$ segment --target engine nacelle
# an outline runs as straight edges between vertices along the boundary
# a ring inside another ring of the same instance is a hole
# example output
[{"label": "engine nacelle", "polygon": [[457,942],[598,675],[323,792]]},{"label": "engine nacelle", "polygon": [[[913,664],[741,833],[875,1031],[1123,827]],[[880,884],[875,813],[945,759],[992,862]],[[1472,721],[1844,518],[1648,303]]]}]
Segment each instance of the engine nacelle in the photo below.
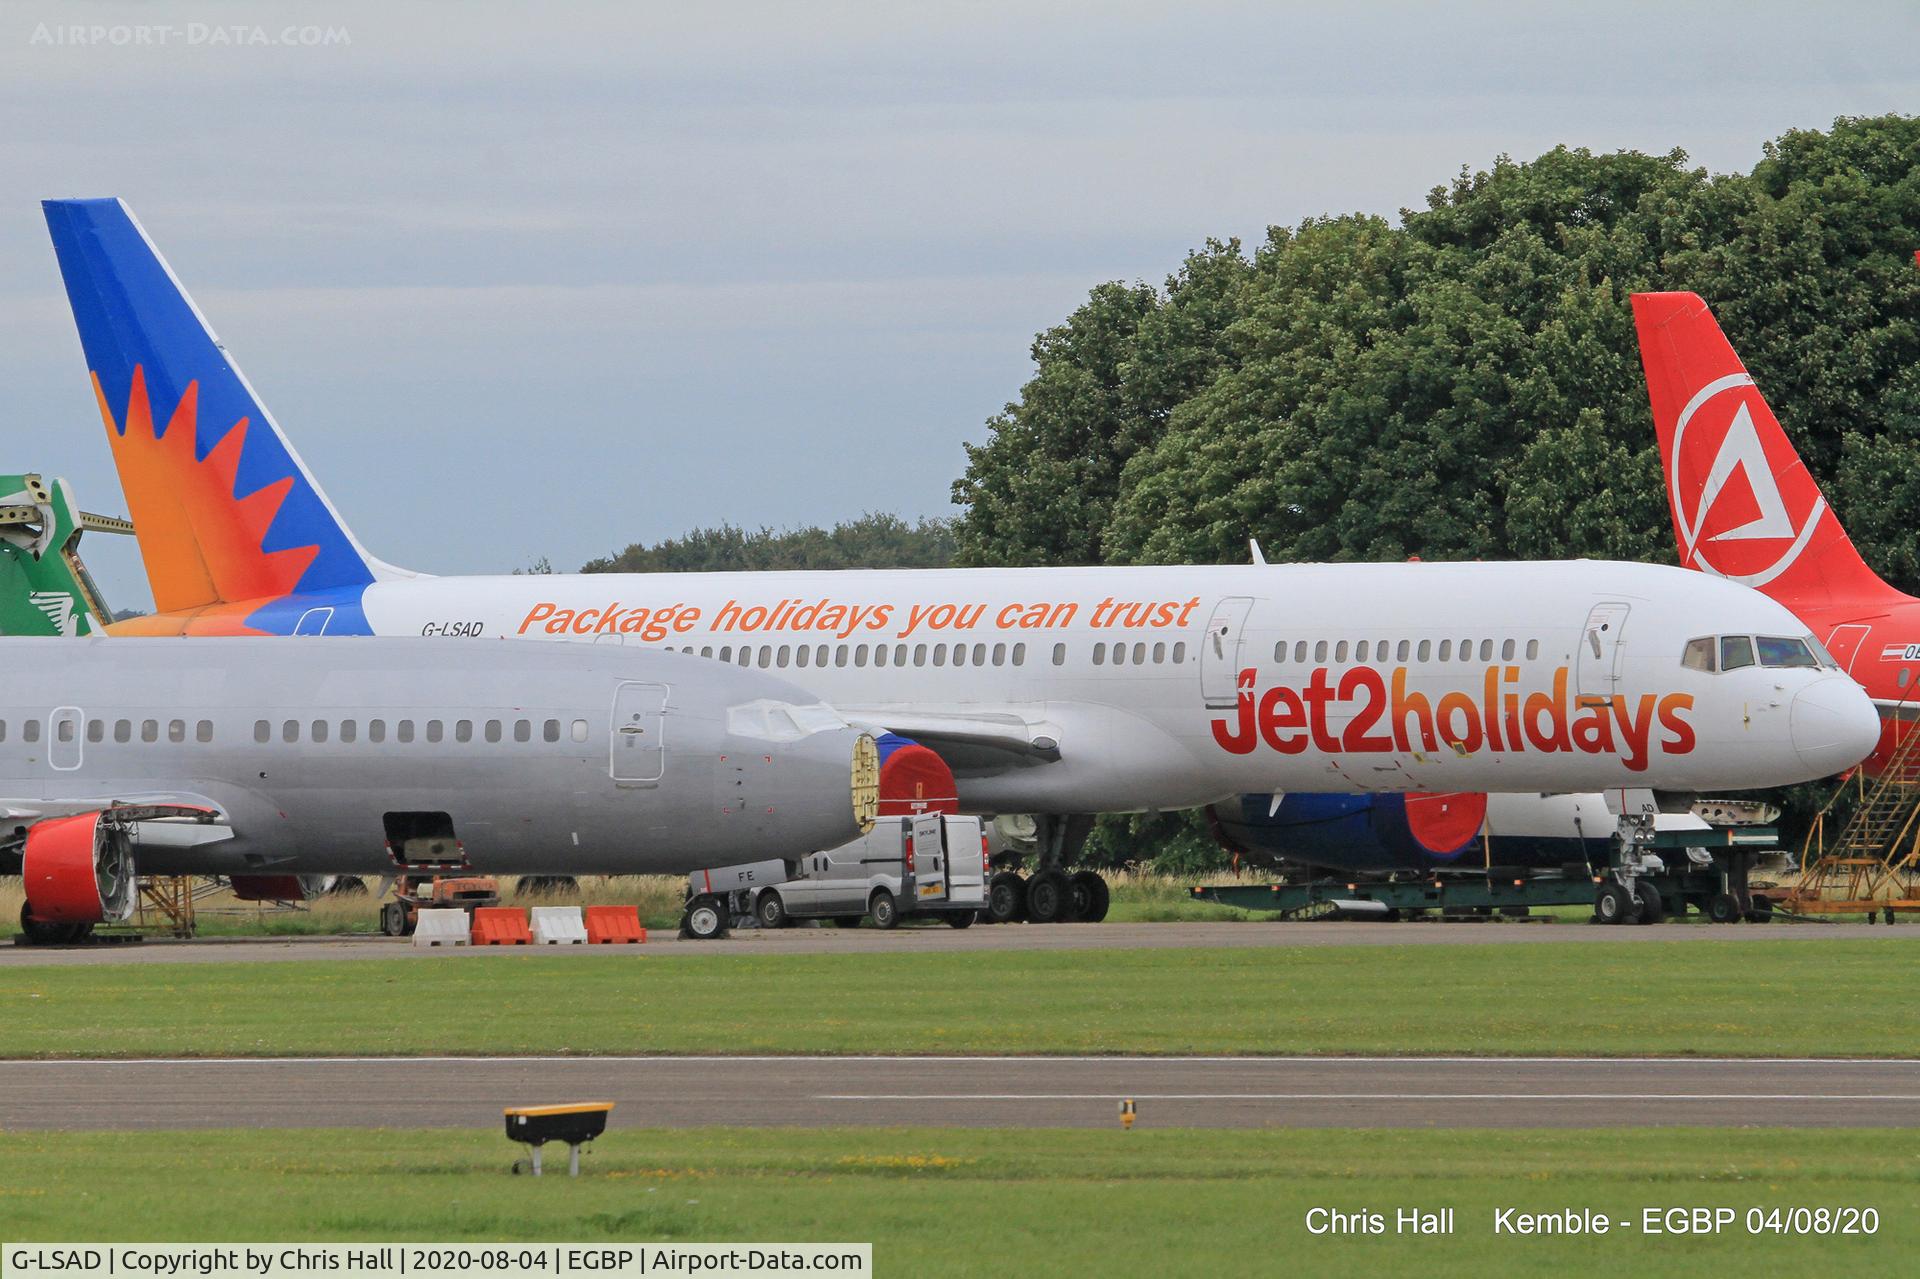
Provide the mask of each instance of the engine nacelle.
[{"label": "engine nacelle", "polygon": [[1351,795],[1310,793],[1285,795],[1275,811],[1269,795],[1243,795],[1238,803],[1216,805],[1212,811],[1227,844],[1259,860],[1279,860],[1345,871],[1429,870],[1453,865],[1478,839],[1486,819],[1487,795],[1479,793]]},{"label": "engine nacelle", "polygon": [[957,787],[952,771],[941,756],[919,743],[892,733],[884,733],[875,738],[880,755],[878,814],[882,816],[910,816],[925,813],[958,814]]},{"label": "engine nacelle", "polygon": [[22,856],[22,873],[29,915],[36,921],[51,923],[119,922],[131,916],[136,902],[136,877],[131,838],[123,826],[103,820],[103,814],[98,811],[40,821],[28,830]]}]

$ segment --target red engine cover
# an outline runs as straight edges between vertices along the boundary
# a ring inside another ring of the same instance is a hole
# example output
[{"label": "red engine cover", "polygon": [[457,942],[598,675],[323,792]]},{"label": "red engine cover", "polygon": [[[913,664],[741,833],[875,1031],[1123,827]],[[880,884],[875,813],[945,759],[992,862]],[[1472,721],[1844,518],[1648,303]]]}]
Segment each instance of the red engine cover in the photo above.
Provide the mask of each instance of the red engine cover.
[{"label": "red engine cover", "polygon": [[878,812],[880,816],[908,816],[925,813],[958,814],[957,787],[951,770],[937,753],[915,742],[895,747],[882,763],[880,770]]},{"label": "red engine cover", "polygon": [[22,860],[23,880],[31,916],[40,922],[85,923],[124,918],[131,905],[131,861],[115,843],[112,833],[100,828],[101,813],[95,812],[41,821],[28,830]]},{"label": "red engine cover", "polygon": [[1427,853],[1445,855],[1461,851],[1480,831],[1485,821],[1488,799],[1486,793],[1414,793],[1406,795],[1405,814],[1408,832]]}]

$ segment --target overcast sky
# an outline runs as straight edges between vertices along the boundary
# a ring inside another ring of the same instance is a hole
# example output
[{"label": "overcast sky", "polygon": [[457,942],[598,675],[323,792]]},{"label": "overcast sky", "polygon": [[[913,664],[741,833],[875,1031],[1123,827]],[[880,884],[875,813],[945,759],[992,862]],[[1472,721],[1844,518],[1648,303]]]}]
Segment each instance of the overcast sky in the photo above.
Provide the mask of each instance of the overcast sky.
[{"label": "overcast sky", "polygon": [[[1161,279],[1208,235],[1257,241],[1267,226],[1325,212],[1397,213],[1460,169],[1565,144],[1687,152],[1714,171],[1748,169],[1769,137],[1845,115],[1920,110],[1920,6],[1883,4],[952,4],[452,5],[58,4],[8,0],[0,15],[0,373],[6,399],[0,468],[67,475],[92,510],[123,510],[37,201],[46,196],[125,196],[362,540],[389,561],[439,573],[506,571],[548,555],[558,567],[705,524],[827,523],[870,509],[944,515],[963,449],[1027,376],[1029,341],[1103,279]],[[89,557],[115,604],[147,606],[136,556],[96,536]]]}]

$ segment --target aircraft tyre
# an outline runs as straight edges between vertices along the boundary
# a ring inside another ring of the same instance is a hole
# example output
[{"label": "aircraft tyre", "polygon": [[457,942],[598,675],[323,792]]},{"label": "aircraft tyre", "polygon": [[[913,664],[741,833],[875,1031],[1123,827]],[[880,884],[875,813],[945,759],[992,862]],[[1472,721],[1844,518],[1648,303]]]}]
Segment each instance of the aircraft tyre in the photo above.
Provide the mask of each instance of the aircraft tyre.
[{"label": "aircraft tyre", "polygon": [[719,896],[712,894],[700,894],[689,901],[684,912],[680,932],[682,937],[701,940],[722,938],[727,934],[729,922],[727,907]]},{"label": "aircraft tyre", "polygon": [[1742,914],[1737,898],[1731,893],[1722,892],[1714,895],[1709,901],[1707,913],[1712,923],[1722,924],[1738,922]]},{"label": "aircraft tyre", "polygon": [[945,921],[949,927],[958,930],[969,928],[975,923],[978,917],[978,912],[963,911],[946,913],[944,917]]},{"label": "aircraft tyre", "polygon": [[988,884],[986,908],[981,912],[982,922],[996,924],[1017,922],[1024,917],[1026,882],[1016,871],[1004,870],[992,874]]},{"label": "aircraft tyre", "polygon": [[762,892],[756,903],[755,914],[759,926],[764,929],[777,929],[789,926],[791,921],[782,899],[777,891],[768,888]]},{"label": "aircraft tyre", "polygon": [[1098,923],[1106,917],[1110,904],[1110,891],[1103,877],[1090,869],[1073,873],[1069,880],[1072,908],[1072,917],[1075,922]]},{"label": "aircraft tyre", "polygon": [[1601,886],[1596,895],[1594,910],[1594,918],[1597,923],[1612,925],[1627,922],[1637,914],[1637,906],[1625,887],[1616,882],[1610,881]]},{"label": "aircraft tyre", "polygon": [[1634,922],[1638,924],[1653,924],[1661,922],[1665,916],[1665,908],[1663,900],[1657,888],[1649,881],[1642,879],[1635,883],[1635,896],[1638,909]]},{"label": "aircraft tyre", "polygon": [[891,930],[897,927],[900,919],[897,903],[892,893],[883,887],[875,891],[870,899],[868,914],[877,929]]},{"label": "aircraft tyre", "polygon": [[1039,924],[1061,923],[1067,917],[1071,902],[1071,894],[1067,876],[1056,870],[1043,870],[1030,878],[1026,883],[1025,912],[1028,921]]}]

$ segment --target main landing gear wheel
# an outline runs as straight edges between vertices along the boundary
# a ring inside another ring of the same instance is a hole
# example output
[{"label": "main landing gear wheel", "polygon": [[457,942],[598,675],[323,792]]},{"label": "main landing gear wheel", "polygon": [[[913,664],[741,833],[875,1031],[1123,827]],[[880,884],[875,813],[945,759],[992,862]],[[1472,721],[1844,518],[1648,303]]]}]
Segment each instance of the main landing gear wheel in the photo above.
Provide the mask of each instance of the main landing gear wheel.
[{"label": "main landing gear wheel", "polygon": [[689,901],[682,919],[680,933],[682,937],[703,940],[720,938],[727,934],[729,921],[726,905],[718,895],[702,894]]},{"label": "main landing gear wheel", "polygon": [[1045,870],[1036,874],[1026,882],[1026,915],[1030,922],[1044,924],[1062,922],[1070,908],[1070,890],[1067,877],[1057,870]]},{"label": "main landing gear wheel", "polygon": [[1663,900],[1657,888],[1649,880],[1641,879],[1635,883],[1635,896],[1638,908],[1638,912],[1634,922],[1641,924],[1653,924],[1661,922],[1665,916],[1665,908]]},{"label": "main landing gear wheel", "polygon": [[1594,922],[1611,925],[1624,923],[1633,918],[1637,911],[1635,902],[1624,886],[1616,882],[1610,881],[1601,886],[1596,895],[1594,910]]},{"label": "main landing gear wheel", "polygon": [[764,929],[777,929],[785,927],[791,922],[783,900],[777,892],[770,889],[762,892],[756,904],[755,914],[759,926]]},{"label": "main landing gear wheel", "polygon": [[1719,924],[1738,922],[1742,914],[1737,898],[1731,893],[1722,892],[1714,895],[1709,901],[1707,912],[1711,922]]},{"label": "main landing gear wheel", "polygon": [[884,930],[894,929],[899,924],[899,915],[897,903],[892,893],[884,888],[876,890],[870,899],[869,914],[876,928]]},{"label": "main landing gear wheel", "polygon": [[988,885],[986,907],[982,913],[984,922],[998,924],[1018,922],[1024,915],[1026,882],[1016,871],[1004,870],[991,875]]},{"label": "main landing gear wheel", "polygon": [[1069,882],[1071,906],[1071,916],[1076,922],[1099,923],[1106,917],[1110,904],[1110,893],[1104,878],[1093,871],[1083,870],[1070,875]]}]

